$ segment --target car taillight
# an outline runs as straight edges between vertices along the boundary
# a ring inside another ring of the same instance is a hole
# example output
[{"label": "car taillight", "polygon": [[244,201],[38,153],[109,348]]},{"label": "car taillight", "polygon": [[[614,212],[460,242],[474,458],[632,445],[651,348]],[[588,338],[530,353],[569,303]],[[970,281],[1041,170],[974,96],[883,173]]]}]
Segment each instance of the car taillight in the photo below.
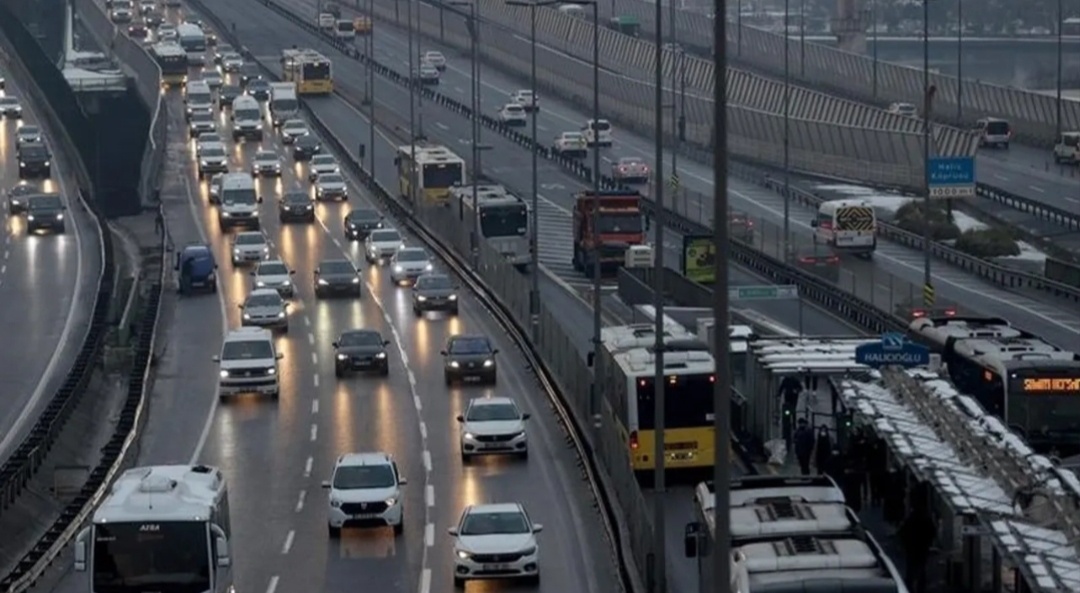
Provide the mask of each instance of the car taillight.
[{"label": "car taillight", "polygon": [[839,263],[840,259],[838,256],[831,256],[826,259],[827,263],[831,264],[835,264]]},{"label": "car taillight", "polygon": [[629,445],[632,450],[636,450],[639,446],[638,435],[637,431],[632,431],[629,436]]},{"label": "car taillight", "polygon": [[799,262],[805,264],[811,264],[816,262],[816,258],[807,256],[803,256],[799,258]]},{"label": "car taillight", "polygon": [[619,168],[621,173],[622,171],[624,174],[627,170],[627,167],[625,166],[620,166]]},{"label": "car taillight", "polygon": [[926,317],[926,313],[924,310],[918,309],[912,311],[911,316],[912,318],[917,319],[921,318]]},{"label": "car taillight", "polygon": [[944,311],[945,316],[949,317],[953,317],[957,315],[957,312],[955,308],[949,308]]}]

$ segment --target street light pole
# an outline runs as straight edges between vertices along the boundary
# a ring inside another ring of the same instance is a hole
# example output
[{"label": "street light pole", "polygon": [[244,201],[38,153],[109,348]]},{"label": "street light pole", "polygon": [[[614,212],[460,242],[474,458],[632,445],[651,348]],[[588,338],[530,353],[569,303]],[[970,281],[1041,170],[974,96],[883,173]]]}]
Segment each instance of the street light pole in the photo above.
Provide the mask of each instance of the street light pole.
[{"label": "street light pole", "polygon": [[[601,410],[599,381],[602,376],[602,358],[598,354],[602,344],[601,334],[602,324],[601,264],[599,255],[600,245],[596,240],[593,268],[593,335],[592,339],[593,345],[594,361],[591,400],[591,411],[594,419],[598,418]],[[592,118],[595,127],[600,118],[599,81],[599,23],[598,0],[592,0],[593,10],[593,94]],[[600,142],[594,142],[593,151],[592,181],[593,203],[591,224],[594,234],[599,230],[601,200],[600,195]],[[599,140],[597,130],[593,129],[593,140]]]},{"label": "street light pole", "polygon": [[481,129],[480,119],[481,115],[481,107],[480,66],[478,50],[479,42],[479,22],[477,17],[478,5],[473,1],[470,5],[470,48],[472,72],[471,99],[473,115],[472,120],[472,155],[473,167],[472,186],[471,190],[474,216],[472,222],[473,234],[472,248],[474,268],[479,266],[480,245],[479,202],[479,184],[482,176],[480,139]]},{"label": "street light pole", "polygon": [[962,103],[963,97],[963,75],[962,48],[964,27],[963,14],[963,0],[957,0],[957,99],[956,103],[957,111],[957,123],[962,122],[963,107]]},{"label": "street light pole", "polygon": [[374,0],[369,0],[369,11],[368,16],[369,22],[368,37],[367,41],[368,49],[368,58],[367,67],[368,85],[370,89],[369,112],[369,143],[367,150],[369,157],[369,172],[373,179],[375,174],[375,84],[373,62],[374,64],[374,50],[375,46],[374,39]]},{"label": "street light pole", "polygon": [[[790,254],[790,169],[789,162],[790,142],[789,131],[790,109],[790,53],[789,49],[790,39],[789,19],[790,0],[784,0],[784,62],[783,125],[783,160],[784,178],[783,223],[783,236],[782,245],[784,262],[788,261]],[[714,217],[718,216],[722,213],[714,213]]]},{"label": "street light pole", "polygon": [[[654,328],[654,426],[655,432],[653,456],[654,462],[653,536],[656,543],[653,547],[654,559],[653,573],[655,577],[652,593],[664,593],[666,589],[666,573],[665,516],[664,493],[666,489],[666,437],[664,325],[664,230],[665,222],[663,168],[664,145],[663,130],[663,66],[662,24],[663,8],[661,2],[655,1],[656,36],[655,43],[654,77],[655,95],[654,124],[654,155],[656,170],[653,181],[655,230],[654,263],[654,305],[655,311]],[[674,13],[674,1],[670,0],[671,6]],[[725,20],[725,15],[720,14],[720,20]],[[673,94],[672,112],[675,111]]]},{"label": "street light pole", "polygon": [[408,58],[410,66],[409,95],[410,136],[409,194],[408,199],[413,208],[419,208],[416,189],[417,181],[416,154],[416,113],[415,98],[418,75],[413,50],[412,5],[415,0],[406,0],[407,15]]},{"label": "street light pole", "polygon": [[1057,80],[1056,89],[1056,137],[1060,137],[1062,132],[1062,111],[1063,105],[1062,101],[1063,73],[1063,41],[1062,32],[1064,21],[1063,8],[1063,4],[1062,0],[1058,0],[1057,5],[1057,53],[1056,76]]},{"label": "street light pole", "polygon": [[877,0],[872,0],[871,6],[873,27],[872,34],[873,38],[872,59],[872,96],[876,101],[878,93],[878,23]]},{"label": "street light pole", "polygon": [[924,180],[925,186],[923,235],[924,245],[924,305],[929,307],[932,303],[926,302],[927,289],[931,286],[931,227],[930,223],[931,211],[930,165],[931,147],[931,136],[930,125],[932,102],[932,91],[929,80],[929,0],[923,0],[923,18],[924,22],[923,39],[923,80],[924,90],[923,133]]},{"label": "street light pole", "polygon": [[[669,40],[673,53],[673,60],[671,74],[671,119],[674,149],[671,153],[671,172],[672,198],[673,204],[676,199],[678,168],[678,155],[681,139],[679,135],[679,116],[677,108],[678,100],[678,78],[683,58],[683,51],[677,44],[677,31],[675,25],[676,8],[674,0],[668,0],[669,12]],[[662,176],[663,172],[658,165],[654,177],[654,183],[664,183]],[[657,51],[657,70],[661,69],[662,52]],[[657,26],[659,40],[659,29],[660,23],[658,21]]]}]

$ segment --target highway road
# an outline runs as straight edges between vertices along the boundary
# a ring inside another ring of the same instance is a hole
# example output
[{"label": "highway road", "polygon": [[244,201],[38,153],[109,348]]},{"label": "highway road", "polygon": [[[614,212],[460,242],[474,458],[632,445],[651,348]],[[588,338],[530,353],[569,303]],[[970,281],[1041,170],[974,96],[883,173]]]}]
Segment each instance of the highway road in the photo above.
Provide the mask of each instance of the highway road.
[{"label": "highway road", "polygon": [[19,98],[23,107],[23,119],[0,119],[0,195],[4,200],[4,228],[0,280],[0,327],[4,327],[5,337],[0,356],[0,384],[4,384],[4,396],[0,405],[0,464],[18,446],[52,396],[63,382],[88,329],[91,304],[101,267],[100,242],[95,222],[72,193],[76,187],[70,181],[68,165],[50,142],[54,160],[50,179],[25,181],[45,191],[59,193],[67,205],[66,233],[61,235],[28,235],[25,214],[11,216],[7,210],[7,191],[20,182],[16,145],[16,131],[20,125],[40,125],[37,109],[9,75],[6,79],[6,88],[0,94]]},{"label": "highway road", "polygon": [[[1011,292],[971,276],[959,269],[935,262],[932,266],[934,283],[938,297],[974,311],[1009,318],[1014,324],[1060,344],[1074,344],[1080,335],[1080,314],[1056,302],[1046,302],[1030,296]],[[888,278],[894,275],[897,286],[905,282],[921,287],[923,275],[923,257],[921,253],[889,243],[880,243],[873,263],[845,260],[842,282],[874,282],[876,292],[892,291]],[[783,199],[778,194],[736,179],[729,179],[729,200],[732,207],[746,211],[750,216],[779,226],[783,219]],[[580,108],[542,95],[539,131],[542,140],[565,130],[578,129],[587,116]],[[466,58],[451,49],[425,40],[421,50],[436,49],[448,55],[449,65],[439,91],[466,103],[469,99],[469,68]],[[483,109],[492,114],[505,103],[511,92],[526,85],[524,81],[515,79],[489,68],[482,71]],[[408,53],[404,32],[385,26],[375,32],[377,59],[405,73]],[[652,162],[652,140],[616,129],[614,146],[605,157],[607,164],[621,156],[637,156]],[[705,165],[680,157],[679,169],[682,185],[703,195],[712,191],[713,172]],[[810,243],[809,221],[816,215],[811,209],[791,204],[791,229],[800,243]],[[293,26],[296,43],[309,43],[326,51],[334,59],[338,69],[345,67],[346,58]],[[299,13],[314,15],[314,5],[308,4],[296,9]],[[691,209],[708,208],[712,205],[695,201],[691,203]],[[352,79],[359,89],[363,79],[357,74]],[[494,134],[486,132],[482,141],[488,143]],[[429,136],[433,133],[430,116],[427,120]],[[280,18],[281,27],[289,21]]]},{"label": "highway road", "polygon": [[[251,286],[247,271],[230,266],[228,238],[218,231],[215,210],[207,205],[206,186],[195,181],[192,152],[183,149],[184,176],[172,192],[187,194],[191,221],[172,229],[176,244],[207,238],[220,260],[220,298],[199,296],[177,302],[169,344],[180,344],[191,352],[185,361],[178,353],[176,371],[184,374],[184,386],[174,382],[160,395],[172,417],[154,416],[143,464],[195,460],[222,467],[229,479],[237,588],[250,591],[298,590],[353,591],[359,583],[380,591],[416,592],[443,591],[451,587],[451,540],[446,534],[466,504],[519,500],[546,529],[539,539],[543,550],[541,591],[607,591],[615,569],[595,511],[554,413],[513,343],[472,295],[462,294],[461,316],[414,318],[407,290],[392,284],[385,268],[364,264],[360,245],[344,239],[343,218],[352,206],[369,205],[358,186],[350,186],[351,204],[318,204],[318,224],[278,224],[275,197],[288,188],[308,186],[303,168],[289,164],[281,181],[261,180],[262,220],[275,254],[295,269],[298,294],[290,311],[290,332],[277,340],[283,360],[280,402],[243,398],[219,406],[214,389],[218,370],[210,360],[225,328],[238,326],[238,308]],[[389,530],[345,531],[339,541],[327,539],[325,496],[318,483],[328,478],[339,453],[381,449],[395,455],[410,483],[405,487],[406,529],[395,539]],[[490,459],[462,468],[457,452],[458,427],[454,419],[469,398],[509,394],[530,414],[531,455],[527,462]],[[501,351],[498,387],[445,388],[439,351],[448,335],[473,332],[490,335]],[[334,379],[332,342],[343,329],[372,326],[392,340],[390,378]],[[312,274],[321,258],[351,258],[363,270],[367,291],[360,300],[314,300]],[[257,146],[250,142],[231,149],[233,168],[247,169]],[[170,128],[179,136],[184,128],[179,98],[170,98]],[[240,22],[258,23],[262,13],[243,3],[221,9],[249,12]],[[276,135],[270,133],[260,146],[284,152]],[[169,155],[178,155],[183,146],[174,135]],[[76,591],[77,579],[66,579],[60,589]],[[469,590],[490,590],[491,585],[470,585]]]}]

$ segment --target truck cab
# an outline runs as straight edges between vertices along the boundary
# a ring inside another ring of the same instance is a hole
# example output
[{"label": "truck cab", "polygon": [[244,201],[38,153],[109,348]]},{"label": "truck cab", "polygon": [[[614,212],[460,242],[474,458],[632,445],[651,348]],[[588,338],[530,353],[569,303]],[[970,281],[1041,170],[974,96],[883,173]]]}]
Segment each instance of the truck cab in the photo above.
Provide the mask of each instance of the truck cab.
[{"label": "truck cab", "polygon": [[599,259],[601,275],[610,274],[625,264],[627,251],[631,246],[645,244],[645,230],[641,207],[641,195],[633,191],[614,191],[602,192],[598,195],[586,190],[577,195],[573,214],[574,244],[573,264],[575,269],[590,277],[595,274],[595,264]]},{"label": "truck cab", "polygon": [[208,245],[200,244],[193,244],[185,247],[176,254],[175,269],[178,273],[180,295],[190,295],[198,289],[213,293],[217,290],[216,274],[217,267],[212,250]]}]

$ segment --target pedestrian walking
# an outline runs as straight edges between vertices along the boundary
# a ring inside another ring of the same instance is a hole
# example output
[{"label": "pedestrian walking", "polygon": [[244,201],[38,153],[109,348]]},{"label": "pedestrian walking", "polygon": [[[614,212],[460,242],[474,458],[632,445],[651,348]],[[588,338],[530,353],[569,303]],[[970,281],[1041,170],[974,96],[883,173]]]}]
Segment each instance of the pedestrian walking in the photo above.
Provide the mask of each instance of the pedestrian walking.
[{"label": "pedestrian walking", "polygon": [[867,470],[869,481],[869,496],[871,504],[875,506],[883,505],[885,494],[888,465],[887,445],[883,439],[876,437],[871,440],[868,448],[867,461]]},{"label": "pedestrian walking", "polygon": [[801,474],[807,476],[811,474],[811,461],[814,449],[815,441],[815,436],[813,431],[809,426],[805,418],[798,419],[798,427],[795,432],[793,438],[795,453],[800,466]]},{"label": "pedestrian walking", "polygon": [[156,212],[155,217],[155,234],[158,236],[163,236],[164,232],[164,219],[162,210],[159,205],[159,207]]},{"label": "pedestrian walking", "polygon": [[818,430],[815,445],[815,465],[819,475],[824,475],[827,471],[830,465],[833,447],[833,443],[827,425],[821,425]]}]

